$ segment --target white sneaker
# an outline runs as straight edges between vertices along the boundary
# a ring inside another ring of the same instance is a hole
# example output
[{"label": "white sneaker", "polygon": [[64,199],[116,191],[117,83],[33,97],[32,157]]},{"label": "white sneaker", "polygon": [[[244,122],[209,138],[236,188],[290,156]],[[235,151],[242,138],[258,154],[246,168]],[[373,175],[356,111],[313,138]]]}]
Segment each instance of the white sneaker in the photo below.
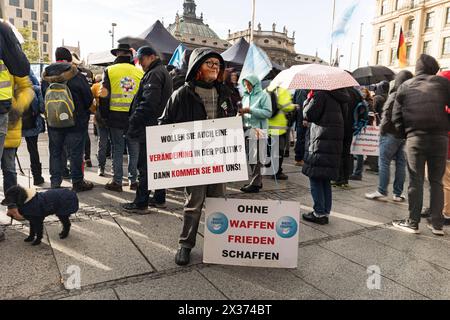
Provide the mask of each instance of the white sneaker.
[{"label": "white sneaker", "polygon": [[430,222],[429,224],[428,222],[427,226],[432,232],[434,235],[441,236],[445,236],[445,231],[444,233],[443,229],[435,229]]},{"label": "white sneaker", "polygon": [[406,197],[404,195],[398,196],[394,195],[393,197],[393,201],[396,202],[397,202],[401,203],[406,201]]},{"label": "white sneaker", "polygon": [[387,197],[379,192],[377,191],[373,193],[367,193],[365,196],[365,198],[371,200],[386,201],[387,199]]}]

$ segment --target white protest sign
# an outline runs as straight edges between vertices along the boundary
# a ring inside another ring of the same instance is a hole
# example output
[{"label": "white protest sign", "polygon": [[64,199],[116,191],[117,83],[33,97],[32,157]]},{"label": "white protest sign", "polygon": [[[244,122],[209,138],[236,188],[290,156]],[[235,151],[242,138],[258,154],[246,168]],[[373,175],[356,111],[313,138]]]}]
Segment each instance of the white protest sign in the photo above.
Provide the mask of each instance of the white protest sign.
[{"label": "white protest sign", "polygon": [[353,138],[351,149],[351,154],[355,155],[374,156],[379,156],[379,148],[380,132],[380,128],[375,126],[369,126],[358,135]]},{"label": "white protest sign", "polygon": [[148,188],[152,190],[164,189],[244,181],[248,181],[248,170],[243,127],[241,118],[227,118],[152,127],[147,127]]},{"label": "white protest sign", "polygon": [[297,268],[298,260],[300,202],[287,202],[271,201],[207,198],[205,203],[206,211],[204,249],[203,263],[241,266],[275,268]]}]

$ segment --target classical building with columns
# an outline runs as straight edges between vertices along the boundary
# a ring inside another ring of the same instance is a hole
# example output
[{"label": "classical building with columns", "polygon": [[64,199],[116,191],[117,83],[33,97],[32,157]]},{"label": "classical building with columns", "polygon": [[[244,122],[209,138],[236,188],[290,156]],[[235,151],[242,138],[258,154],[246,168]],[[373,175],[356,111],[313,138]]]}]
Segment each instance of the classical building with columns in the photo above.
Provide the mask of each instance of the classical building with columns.
[{"label": "classical building with columns", "polygon": [[[294,65],[314,63],[323,64],[327,63],[317,56],[313,56],[295,53],[295,30],[290,37],[287,27],[284,25],[283,30],[278,31],[275,23],[273,23],[271,30],[263,30],[261,24],[258,24],[256,30],[254,30],[254,40],[255,44],[262,48],[274,62],[284,67],[290,67]],[[233,44],[243,37],[249,42],[251,35],[251,23],[249,23],[249,28],[245,30],[232,33],[229,29],[228,41]]]},{"label": "classical building with columns", "polygon": [[413,71],[417,60],[421,53],[426,53],[435,57],[439,62],[443,69],[450,69],[450,1],[446,0],[375,0],[377,13],[373,23],[373,31],[372,64],[378,64],[387,66],[397,71],[399,70],[397,55],[397,51],[399,40],[400,29],[402,26],[405,37],[407,47],[408,69]]},{"label": "classical building with columns", "polygon": [[[196,12],[197,6],[194,0],[184,0],[183,7],[183,16],[177,14],[174,23],[170,24],[167,28],[170,33],[181,42],[185,43],[190,49],[201,47],[210,47],[222,52],[226,50],[243,37],[250,43],[250,34],[251,26],[246,30],[234,32],[229,31],[227,40],[222,39],[211,29],[209,25],[204,23],[203,13],[198,17]],[[320,63],[325,64],[324,60],[316,56],[312,56],[295,53],[295,32],[290,36],[285,26],[282,31],[278,31],[275,22],[270,30],[264,31],[259,23],[254,33],[254,42],[266,52],[271,60],[284,67],[289,67],[297,64]]]}]

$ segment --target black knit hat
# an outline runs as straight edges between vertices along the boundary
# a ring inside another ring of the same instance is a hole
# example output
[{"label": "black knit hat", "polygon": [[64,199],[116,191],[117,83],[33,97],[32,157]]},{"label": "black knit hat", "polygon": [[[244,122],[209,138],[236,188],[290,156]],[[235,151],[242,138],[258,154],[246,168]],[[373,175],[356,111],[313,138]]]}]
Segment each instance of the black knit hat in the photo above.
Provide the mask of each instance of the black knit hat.
[{"label": "black knit hat", "polygon": [[58,47],[55,52],[55,55],[56,61],[63,61],[72,62],[72,55],[70,51],[66,48],[62,47]]}]

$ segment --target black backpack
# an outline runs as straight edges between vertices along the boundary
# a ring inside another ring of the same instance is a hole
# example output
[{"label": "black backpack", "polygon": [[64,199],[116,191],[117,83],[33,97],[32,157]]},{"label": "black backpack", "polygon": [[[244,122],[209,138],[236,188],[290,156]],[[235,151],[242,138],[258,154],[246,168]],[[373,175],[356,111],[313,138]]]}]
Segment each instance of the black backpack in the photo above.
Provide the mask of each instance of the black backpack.
[{"label": "black backpack", "polygon": [[277,116],[280,110],[279,111],[278,104],[278,100],[277,96],[275,92],[276,90],[272,91],[268,91],[269,94],[271,99],[272,111],[272,115],[270,119],[271,119]]}]

